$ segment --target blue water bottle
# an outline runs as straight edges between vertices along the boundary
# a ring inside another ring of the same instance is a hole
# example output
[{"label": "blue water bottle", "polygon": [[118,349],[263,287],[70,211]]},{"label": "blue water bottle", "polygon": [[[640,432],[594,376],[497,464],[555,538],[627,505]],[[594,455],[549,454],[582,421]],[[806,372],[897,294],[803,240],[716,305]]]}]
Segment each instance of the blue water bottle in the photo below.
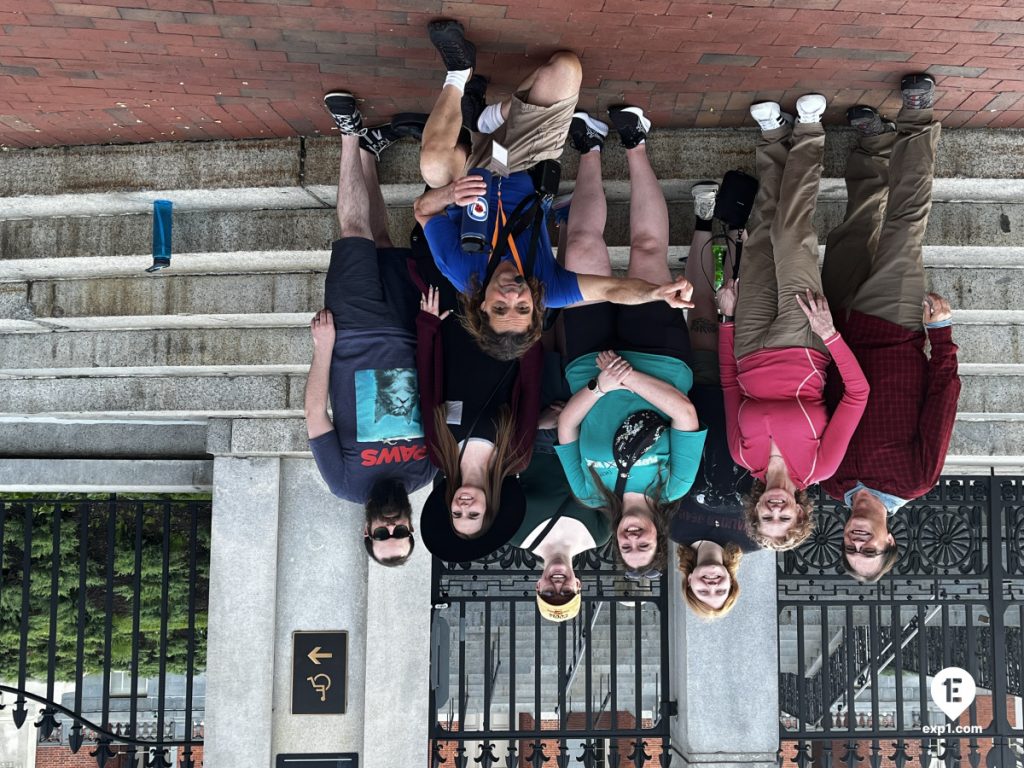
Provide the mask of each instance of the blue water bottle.
[{"label": "blue water bottle", "polygon": [[463,213],[460,239],[462,250],[468,253],[486,253],[489,249],[488,225],[489,215],[489,194],[491,185],[492,175],[489,170],[482,168],[472,168],[467,175],[481,175],[487,186],[486,192],[471,203],[463,208]]},{"label": "blue water bottle", "polygon": [[153,265],[145,270],[152,273],[169,267],[171,258],[172,222],[173,202],[168,200],[155,200],[153,215]]}]

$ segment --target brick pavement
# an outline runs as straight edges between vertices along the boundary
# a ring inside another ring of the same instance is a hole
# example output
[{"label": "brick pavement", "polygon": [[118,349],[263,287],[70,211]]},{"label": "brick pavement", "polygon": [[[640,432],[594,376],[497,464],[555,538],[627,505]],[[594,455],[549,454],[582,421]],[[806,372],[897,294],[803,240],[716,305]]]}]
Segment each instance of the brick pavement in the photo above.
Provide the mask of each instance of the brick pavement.
[{"label": "brick pavement", "polygon": [[752,100],[772,98],[791,104],[799,94],[817,89],[831,98],[826,122],[839,123],[845,107],[860,101],[893,107],[900,72],[926,68],[939,78],[938,116],[949,126],[1024,128],[1024,0],[746,0],[738,3],[709,0],[86,0],[0,0],[0,146],[23,147],[97,143],[315,135],[333,130],[319,100],[325,90],[347,86],[366,98],[364,113],[382,119],[403,110],[428,110],[442,80],[440,63],[425,34],[425,22],[440,15],[462,19],[480,48],[479,71],[493,78],[493,93],[506,93],[551,51],[565,47],[580,52],[586,69],[582,105],[591,109],[626,100],[648,109],[658,124],[685,127],[750,125],[746,110]]}]

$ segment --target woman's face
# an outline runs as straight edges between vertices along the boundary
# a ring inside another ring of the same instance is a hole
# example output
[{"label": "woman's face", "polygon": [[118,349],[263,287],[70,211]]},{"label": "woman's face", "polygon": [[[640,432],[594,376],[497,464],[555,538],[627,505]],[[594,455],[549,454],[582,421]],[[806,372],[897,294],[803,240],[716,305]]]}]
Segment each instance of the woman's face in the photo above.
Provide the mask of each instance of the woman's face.
[{"label": "woman's face", "polygon": [[790,492],[781,488],[765,490],[758,501],[755,508],[758,518],[758,529],[760,533],[772,539],[781,541],[785,539],[791,529],[796,523],[801,512],[794,495]]},{"label": "woman's face", "polygon": [[687,579],[689,586],[699,601],[714,610],[719,610],[727,600],[731,586],[731,578],[727,570],[723,565],[715,563],[709,563],[695,567]]},{"label": "woman's face", "polygon": [[649,513],[629,512],[623,515],[616,532],[617,544],[623,561],[632,569],[642,569],[652,562],[657,546],[657,531]]},{"label": "woman's face", "polygon": [[470,536],[479,533],[483,524],[486,507],[486,497],[482,488],[473,486],[463,485],[456,490],[451,505],[452,524],[454,529],[461,534]]}]

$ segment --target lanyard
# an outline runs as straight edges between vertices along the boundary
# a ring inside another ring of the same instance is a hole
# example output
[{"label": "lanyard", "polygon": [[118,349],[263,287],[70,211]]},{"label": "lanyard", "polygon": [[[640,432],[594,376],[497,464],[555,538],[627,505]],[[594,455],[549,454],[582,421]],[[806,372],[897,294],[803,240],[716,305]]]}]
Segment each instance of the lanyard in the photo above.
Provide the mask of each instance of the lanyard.
[{"label": "lanyard", "polygon": [[[500,231],[508,227],[506,215],[503,208],[501,189],[499,184],[498,191],[498,200],[497,213],[492,241],[492,257],[496,250]],[[510,230],[508,230],[507,240],[512,256],[520,275],[526,277],[524,268],[513,236]]]}]

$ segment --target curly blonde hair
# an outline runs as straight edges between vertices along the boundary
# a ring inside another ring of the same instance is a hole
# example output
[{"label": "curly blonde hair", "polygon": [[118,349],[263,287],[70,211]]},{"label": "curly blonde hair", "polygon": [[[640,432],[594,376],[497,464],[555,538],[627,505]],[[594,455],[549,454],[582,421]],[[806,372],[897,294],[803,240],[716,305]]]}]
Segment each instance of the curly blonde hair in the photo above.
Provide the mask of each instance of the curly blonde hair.
[{"label": "curly blonde hair", "polygon": [[678,569],[682,575],[681,587],[685,601],[691,610],[699,616],[707,620],[718,619],[728,614],[736,603],[741,592],[737,576],[739,564],[742,557],[742,552],[737,544],[730,542],[723,547],[723,564],[730,576],[730,589],[722,608],[713,609],[701,601],[692,590],[688,581],[697,564],[696,552],[688,545],[682,544],[677,546]]},{"label": "curly blonde hair", "polygon": [[800,511],[794,523],[785,537],[779,540],[760,533],[759,528],[760,522],[756,506],[766,488],[765,482],[755,478],[749,492],[743,496],[745,529],[749,537],[762,548],[778,551],[786,551],[798,547],[810,536],[814,529],[814,513],[815,505],[807,489],[797,489],[794,495]]}]

